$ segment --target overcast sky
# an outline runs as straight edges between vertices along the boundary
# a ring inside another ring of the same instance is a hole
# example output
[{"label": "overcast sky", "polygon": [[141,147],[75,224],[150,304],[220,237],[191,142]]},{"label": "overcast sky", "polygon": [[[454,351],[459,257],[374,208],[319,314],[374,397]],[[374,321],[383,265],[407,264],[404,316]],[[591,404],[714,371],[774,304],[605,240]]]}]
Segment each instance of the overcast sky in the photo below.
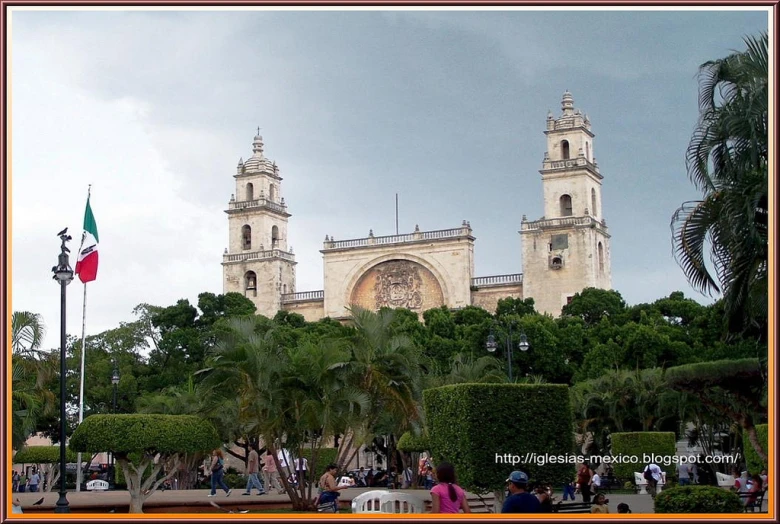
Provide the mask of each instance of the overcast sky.
[{"label": "overcast sky", "polygon": [[[611,234],[613,285],[630,304],[653,301],[679,289],[705,304],[710,300],[691,289],[672,256],[669,224],[672,213],[684,201],[698,198],[685,172],[684,153],[697,118],[697,68],[702,63],[744,48],[743,37],[768,30],[767,11],[736,11],[258,11],[13,11],[9,67],[12,92],[12,309],[41,313],[48,330],[45,349],[59,345],[59,288],[50,278],[60,249],[56,232],[68,225],[73,235],[72,252],[77,253],[89,183],[101,242],[98,280],[88,285],[87,334],[94,334],[134,319],[131,309],[142,302],[166,306],[206,291],[222,293],[222,254],[228,243],[227,203],[235,188],[234,170],[240,156],[248,159],[257,125],[262,128],[266,156],[278,163],[290,217],[288,237],[297,257],[297,291],[323,289],[321,245],[326,233],[339,240],[395,233],[395,193],[400,195],[400,231],[448,229],[470,220],[475,237],[476,276],[522,272],[519,228],[523,213],[532,221],[543,214],[540,170],[546,146],[544,131],[548,109],[558,117],[562,93],[568,89],[593,126],[594,150],[603,178],[603,211]],[[77,279],[68,289],[68,334],[80,335],[83,285]]]}]

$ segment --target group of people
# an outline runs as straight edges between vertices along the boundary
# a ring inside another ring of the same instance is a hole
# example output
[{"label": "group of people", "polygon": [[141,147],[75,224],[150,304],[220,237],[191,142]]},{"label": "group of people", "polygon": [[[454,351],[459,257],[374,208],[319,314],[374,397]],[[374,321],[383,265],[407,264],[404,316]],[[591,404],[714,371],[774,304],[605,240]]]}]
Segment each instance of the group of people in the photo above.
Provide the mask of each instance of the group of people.
[{"label": "group of people", "polygon": [[41,483],[41,477],[37,469],[33,469],[29,476],[22,472],[21,473],[14,469],[12,475],[12,492],[37,492]]},{"label": "group of people", "polygon": [[737,476],[739,472],[735,468],[734,473],[735,481],[733,489],[740,494],[749,494],[742,498],[745,505],[755,504],[758,498],[759,493],[767,490],[767,482],[768,478],[766,470],[762,470],[761,474],[756,474],[750,475],[748,471],[743,471]]},{"label": "group of people", "polygon": [[[308,460],[304,457],[293,459],[287,449],[280,449],[277,453],[278,466],[273,457],[266,454],[261,469],[261,462],[258,450],[254,447],[250,447],[246,470],[247,482],[245,490],[242,495],[251,495],[253,489],[257,489],[257,496],[266,494],[266,486],[270,489],[276,489],[279,494],[284,493],[285,489],[280,477],[280,467],[283,472],[290,473],[286,478],[289,485],[297,488],[300,482],[307,482],[308,476]],[[232,493],[232,489],[224,482],[225,466],[224,452],[220,449],[215,449],[208,464],[204,469],[208,470],[205,476],[210,476],[211,491],[208,497],[214,497],[217,493],[217,488],[221,488],[229,497]],[[262,471],[263,480],[259,479]]]}]

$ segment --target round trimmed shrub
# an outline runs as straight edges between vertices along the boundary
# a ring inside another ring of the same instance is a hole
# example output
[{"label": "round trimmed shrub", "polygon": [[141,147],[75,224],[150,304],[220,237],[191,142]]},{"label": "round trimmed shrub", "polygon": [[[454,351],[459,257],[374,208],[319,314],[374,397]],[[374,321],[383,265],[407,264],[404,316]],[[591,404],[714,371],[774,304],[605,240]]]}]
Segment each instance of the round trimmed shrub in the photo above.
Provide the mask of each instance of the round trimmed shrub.
[{"label": "round trimmed shrub", "polygon": [[739,496],[734,492],[711,486],[682,486],[667,489],[658,494],[655,498],[655,513],[741,513],[744,507]]}]

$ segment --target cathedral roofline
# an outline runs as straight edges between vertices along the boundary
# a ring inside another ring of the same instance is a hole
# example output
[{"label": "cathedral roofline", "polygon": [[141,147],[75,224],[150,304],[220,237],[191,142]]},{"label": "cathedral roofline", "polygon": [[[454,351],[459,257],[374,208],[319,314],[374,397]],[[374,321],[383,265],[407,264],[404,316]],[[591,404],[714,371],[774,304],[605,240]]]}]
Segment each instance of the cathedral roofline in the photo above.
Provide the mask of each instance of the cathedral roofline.
[{"label": "cathedral roofline", "polygon": [[472,242],[476,239],[471,233],[471,228],[469,223],[465,221],[462,227],[443,230],[421,231],[417,227],[414,233],[374,237],[371,231],[368,237],[338,241],[326,236],[321,253],[358,249],[375,248],[381,248],[389,245],[410,244],[451,241],[458,239],[466,239]]}]

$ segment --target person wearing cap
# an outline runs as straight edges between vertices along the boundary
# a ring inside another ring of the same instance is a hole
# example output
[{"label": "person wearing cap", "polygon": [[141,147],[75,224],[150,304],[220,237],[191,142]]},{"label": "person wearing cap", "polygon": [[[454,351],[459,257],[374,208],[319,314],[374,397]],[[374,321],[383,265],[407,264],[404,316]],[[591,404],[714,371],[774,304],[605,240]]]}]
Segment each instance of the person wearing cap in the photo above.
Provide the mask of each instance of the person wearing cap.
[{"label": "person wearing cap", "polygon": [[538,513],[540,508],[540,503],[537,497],[527,491],[528,477],[523,471],[513,471],[506,480],[510,495],[506,499],[502,507],[502,513]]}]

